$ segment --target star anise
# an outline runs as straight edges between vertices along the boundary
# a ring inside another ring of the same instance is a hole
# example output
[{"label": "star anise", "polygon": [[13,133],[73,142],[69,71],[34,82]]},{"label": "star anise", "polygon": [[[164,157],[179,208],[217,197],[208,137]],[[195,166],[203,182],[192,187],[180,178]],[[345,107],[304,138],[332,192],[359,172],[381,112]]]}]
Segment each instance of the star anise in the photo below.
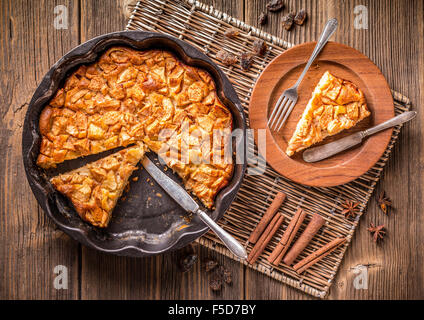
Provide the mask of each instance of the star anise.
[{"label": "star anise", "polygon": [[387,215],[389,211],[389,209],[392,205],[392,200],[385,196],[385,191],[382,191],[377,201],[381,210]]},{"label": "star anise", "polygon": [[359,203],[355,202],[352,201],[347,199],[343,204],[342,202],[342,207],[345,209],[341,212],[344,216],[345,214],[345,218],[349,218],[350,217],[355,218],[355,216],[359,214]]},{"label": "star anise", "polygon": [[367,230],[373,235],[373,239],[375,243],[376,242],[380,239],[384,239],[383,238],[386,233],[385,230],[385,226],[383,225],[376,226],[372,223],[370,223],[370,227]]}]

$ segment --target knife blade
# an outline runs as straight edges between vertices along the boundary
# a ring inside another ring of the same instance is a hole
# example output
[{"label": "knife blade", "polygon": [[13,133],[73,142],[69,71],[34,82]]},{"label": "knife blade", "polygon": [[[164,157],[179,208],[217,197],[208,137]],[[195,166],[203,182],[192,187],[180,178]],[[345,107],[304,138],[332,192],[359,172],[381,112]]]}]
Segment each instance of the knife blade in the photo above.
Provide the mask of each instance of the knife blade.
[{"label": "knife blade", "polygon": [[206,212],[202,211],[199,206],[187,192],[186,190],[160,170],[146,155],[142,161],[142,165],[158,184],[184,209],[188,212],[198,215],[201,220],[210,228],[214,231],[216,235],[220,238],[230,251],[241,259],[247,259],[247,253],[245,249],[237,240],[215,223],[213,219],[208,216]]},{"label": "knife blade", "polygon": [[362,142],[363,136],[362,131],[346,137],[333,142],[306,150],[303,154],[303,160],[307,162],[316,162],[327,158],[350,148]]},{"label": "knife blade", "polygon": [[188,212],[195,213],[199,208],[199,206],[187,192],[187,191],[180,186],[180,185],[163,173],[146,155],[142,161],[143,166],[146,170],[163,189],[184,209]]},{"label": "knife blade", "polygon": [[343,151],[351,148],[356,145],[361,143],[364,138],[371,135],[394,126],[399,125],[405,122],[412,120],[416,116],[417,112],[415,111],[408,111],[410,112],[405,112],[382,123],[368,129],[356,133],[346,137],[330,143],[320,146],[308,149],[303,154],[303,160],[306,162],[316,162],[327,158]]}]

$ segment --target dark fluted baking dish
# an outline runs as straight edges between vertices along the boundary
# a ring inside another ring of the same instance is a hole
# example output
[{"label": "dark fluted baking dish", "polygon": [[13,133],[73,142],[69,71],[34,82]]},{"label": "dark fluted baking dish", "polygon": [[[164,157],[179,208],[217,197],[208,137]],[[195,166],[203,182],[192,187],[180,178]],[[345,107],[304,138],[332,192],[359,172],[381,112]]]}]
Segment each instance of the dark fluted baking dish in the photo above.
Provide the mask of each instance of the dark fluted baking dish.
[{"label": "dark fluted baking dish", "polygon": [[[125,256],[148,256],[183,247],[205,233],[209,229],[195,216],[188,222],[181,218],[186,215],[183,209],[154,183],[153,179],[147,182],[149,176],[145,170],[136,170],[137,182],[130,182],[130,189],[114,210],[110,225],[105,229],[99,229],[81,220],[66,198],[54,189],[48,181],[51,176],[83,165],[111,153],[111,151],[65,162],[56,169],[45,171],[36,165],[41,139],[38,126],[38,120],[42,110],[70,73],[80,65],[94,62],[104,51],[113,46],[126,46],[141,50],[153,49],[157,48],[167,50],[173,53],[186,64],[204,69],[210,73],[216,83],[217,93],[221,101],[232,112],[234,129],[241,129],[244,134],[241,139],[233,139],[233,147],[242,152],[244,160],[246,142],[245,135],[246,125],[242,107],[235,91],[227,77],[213,61],[193,46],[172,36],[157,33],[137,31],[125,31],[102,35],[80,45],[63,56],[47,73],[33,95],[26,114],[23,130],[22,143],[23,160],[28,181],[39,204],[60,229],[83,244],[101,251]],[[222,217],[234,199],[243,179],[246,167],[246,160],[241,164],[235,164],[232,181],[218,193],[215,200],[215,209],[208,213],[216,221]],[[181,182],[169,169],[166,173],[175,180]],[[160,192],[163,197],[153,197]],[[149,154],[150,158],[157,160],[154,155]]]}]

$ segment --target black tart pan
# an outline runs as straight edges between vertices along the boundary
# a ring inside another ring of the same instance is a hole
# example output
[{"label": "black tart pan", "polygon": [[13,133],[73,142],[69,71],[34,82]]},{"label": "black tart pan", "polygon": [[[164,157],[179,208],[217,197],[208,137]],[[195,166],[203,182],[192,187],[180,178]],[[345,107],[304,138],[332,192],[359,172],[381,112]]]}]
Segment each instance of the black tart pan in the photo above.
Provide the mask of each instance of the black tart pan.
[{"label": "black tart pan", "polygon": [[[81,220],[68,200],[53,188],[49,182],[49,178],[59,173],[68,171],[105,156],[117,150],[68,161],[51,170],[45,171],[36,165],[41,139],[38,126],[38,121],[41,111],[64,81],[79,65],[93,63],[108,48],[114,46],[127,46],[138,50],[163,49],[173,53],[186,64],[204,69],[209,72],[215,81],[219,98],[231,112],[233,117],[233,128],[243,132],[242,139],[233,139],[233,147],[245,159],[245,133],[246,127],[244,113],[236,93],[229,80],[215,63],[200,51],[187,43],[171,36],[157,33],[137,31],[125,31],[102,35],[80,45],[65,55],[49,70],[36,90],[29,105],[23,128],[22,147],[24,166],[30,186],[38,202],[44,211],[62,230],[80,243],[103,252],[126,256],[140,257],[153,255],[180,248],[190,243],[209,230],[196,216],[186,220],[187,213],[155,183],[145,170],[136,170],[133,177],[138,176],[137,182],[130,178],[130,187],[115,207],[109,226],[104,229],[96,228]],[[246,167],[246,160],[242,163],[235,164],[232,181],[216,195],[214,210],[208,212],[215,221],[219,220],[230,206],[242,182]],[[180,179],[168,169],[166,173],[173,179],[181,183]],[[156,164],[160,163],[153,153],[147,154]]]}]

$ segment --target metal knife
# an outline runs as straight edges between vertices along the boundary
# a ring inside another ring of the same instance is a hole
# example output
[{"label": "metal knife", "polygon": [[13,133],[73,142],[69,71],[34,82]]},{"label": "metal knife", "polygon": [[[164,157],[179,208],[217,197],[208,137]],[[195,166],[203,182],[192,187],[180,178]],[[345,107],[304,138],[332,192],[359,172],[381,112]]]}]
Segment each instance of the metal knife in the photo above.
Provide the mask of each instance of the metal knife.
[{"label": "metal knife", "polygon": [[232,253],[242,259],[247,259],[247,253],[244,247],[233,237],[214,222],[205,212],[200,209],[198,205],[187,192],[187,191],[161,171],[148,157],[144,157],[142,164],[147,171],[164,190],[184,209],[188,212],[198,215],[201,220],[218,236]]},{"label": "metal knife", "polygon": [[405,112],[382,123],[368,129],[356,133],[346,137],[330,143],[320,146],[308,149],[303,154],[303,160],[307,162],[316,162],[327,158],[350,148],[356,145],[361,143],[364,138],[371,135],[394,126],[399,125],[412,119],[416,116],[417,112],[413,111],[408,111],[410,112]]}]

